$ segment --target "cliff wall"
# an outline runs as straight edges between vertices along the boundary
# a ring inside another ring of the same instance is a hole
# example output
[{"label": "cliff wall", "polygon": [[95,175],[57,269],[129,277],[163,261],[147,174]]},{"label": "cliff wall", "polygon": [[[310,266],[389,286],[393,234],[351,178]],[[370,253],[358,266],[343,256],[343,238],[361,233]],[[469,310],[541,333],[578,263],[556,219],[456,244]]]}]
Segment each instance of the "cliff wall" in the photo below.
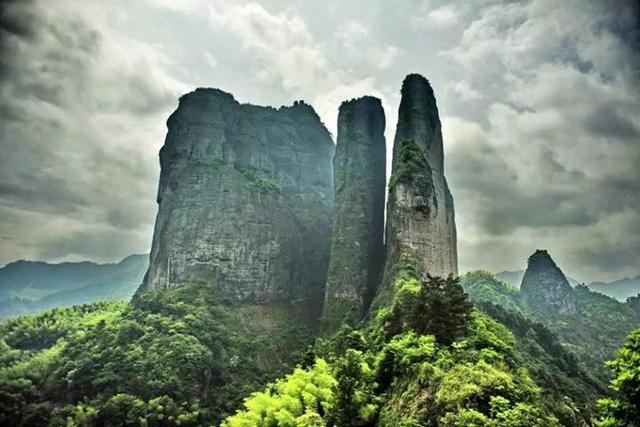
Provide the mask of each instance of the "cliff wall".
[{"label": "cliff wall", "polygon": [[334,145],[328,132],[311,106],[298,101],[291,107],[271,108],[238,103],[232,95],[216,89],[198,89],[181,97],[177,110],[167,119],[168,133],[160,154],[161,173],[157,199],[159,205],[150,257],[150,267],[140,291],[175,287],[188,282],[203,281],[215,286],[220,296],[235,301],[253,303],[315,301],[318,311],[321,304],[329,258],[333,196],[332,162]]}]

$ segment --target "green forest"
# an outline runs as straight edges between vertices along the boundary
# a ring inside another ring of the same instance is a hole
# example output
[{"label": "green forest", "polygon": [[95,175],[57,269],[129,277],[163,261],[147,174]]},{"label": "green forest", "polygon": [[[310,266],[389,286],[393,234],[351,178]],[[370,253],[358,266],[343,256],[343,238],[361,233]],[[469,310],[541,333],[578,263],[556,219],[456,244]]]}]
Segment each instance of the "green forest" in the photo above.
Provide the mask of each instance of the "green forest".
[{"label": "green forest", "polygon": [[[629,315],[626,306],[612,312],[600,295],[588,295],[583,288],[574,290],[589,303],[579,318],[562,321],[553,318],[542,325],[517,302],[517,291],[485,272],[468,273],[459,279],[431,277],[420,281],[415,262],[405,257],[395,275],[396,296],[356,328],[345,326],[336,333],[313,341],[314,331],[304,327],[285,330],[261,344],[272,349],[298,348],[302,350],[286,355],[288,362],[273,370],[256,363],[255,354],[262,350],[255,336],[237,328],[234,316],[244,308],[218,298],[206,284],[193,284],[165,292],[150,292],[135,297],[131,303],[107,302],[49,310],[40,315],[11,318],[1,325],[0,360],[0,425],[14,426],[295,426],[635,426],[640,420],[640,328],[629,333],[620,349],[613,349],[602,369],[594,369],[607,347],[596,348],[592,343],[613,332],[615,321],[601,317]],[[560,345],[559,336],[571,343],[570,326],[583,322],[581,336],[591,336],[581,344]]]}]

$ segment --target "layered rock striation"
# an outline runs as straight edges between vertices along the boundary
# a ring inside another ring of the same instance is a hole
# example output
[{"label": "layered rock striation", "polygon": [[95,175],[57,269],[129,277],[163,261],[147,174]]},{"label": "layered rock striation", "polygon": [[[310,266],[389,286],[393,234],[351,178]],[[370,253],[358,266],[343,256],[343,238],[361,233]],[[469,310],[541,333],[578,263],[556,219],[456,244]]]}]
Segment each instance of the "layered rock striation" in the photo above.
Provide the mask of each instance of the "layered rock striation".
[{"label": "layered rock striation", "polygon": [[565,276],[546,250],[536,250],[528,259],[528,265],[523,277],[520,289],[520,295],[522,300],[531,311],[538,312],[549,312],[564,315],[576,313],[576,304],[572,288]]},{"label": "layered rock striation", "polygon": [[427,79],[416,74],[406,76],[402,86],[396,133],[394,141],[392,171],[389,187],[387,207],[385,288],[391,286],[394,266],[398,263],[403,254],[416,259],[423,274],[439,276],[457,275],[457,254],[456,231],[453,199],[444,176],[443,142],[440,121],[434,93]]},{"label": "layered rock striation", "polygon": [[333,332],[343,323],[356,323],[363,317],[380,280],[384,256],[384,215],[386,150],[384,133],[385,127],[385,115],[379,98],[367,96],[358,99],[343,102],[339,109],[337,146],[334,161],[334,180],[335,196],[330,264],[327,281],[323,317],[323,329],[325,333]]},{"label": "layered rock striation", "polygon": [[160,154],[161,173],[157,199],[159,206],[153,238],[149,270],[140,291],[175,287],[189,282],[204,281],[214,286],[221,296],[234,301],[256,303],[314,301],[320,309],[329,259],[333,189],[332,159],[335,148],[330,135],[311,106],[301,102],[277,109],[238,103],[232,95],[216,89],[198,89],[181,97],[177,110],[167,119],[168,133]]}]

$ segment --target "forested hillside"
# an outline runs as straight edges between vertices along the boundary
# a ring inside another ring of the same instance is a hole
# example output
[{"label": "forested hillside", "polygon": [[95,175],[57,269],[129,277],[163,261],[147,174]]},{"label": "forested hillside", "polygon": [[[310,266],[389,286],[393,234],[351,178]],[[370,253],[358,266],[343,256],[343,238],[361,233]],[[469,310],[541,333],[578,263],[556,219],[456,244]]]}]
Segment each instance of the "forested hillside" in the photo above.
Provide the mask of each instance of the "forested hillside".
[{"label": "forested hillside", "polygon": [[[206,285],[194,284],[166,293],[151,292],[135,299],[132,303],[105,302],[48,311],[40,315],[6,320],[0,328],[0,403],[0,425],[58,426],[73,425],[139,425],[141,419],[148,419],[148,425],[208,425],[232,412],[243,398],[279,373],[288,373],[302,356],[289,353],[291,348],[304,348],[311,343],[315,332],[306,327],[305,312],[291,312],[288,307],[259,308],[235,305],[217,297]],[[258,352],[269,356],[256,357]]]},{"label": "forested hillside", "polygon": [[[358,328],[343,328],[333,336],[317,340],[305,353],[289,354],[288,348],[312,345],[315,331],[303,326],[304,312],[282,324],[270,324],[265,312],[219,299],[206,284],[195,284],[164,293],[154,292],[137,297],[132,303],[102,303],[48,311],[42,315],[6,321],[2,326],[0,381],[2,425],[138,425],[144,419],[147,426],[215,425],[234,412],[244,398],[281,375],[283,379],[247,400],[246,409],[224,421],[226,426],[275,425],[319,426],[412,425],[583,425],[596,416],[595,399],[607,395],[602,382],[588,374],[547,328],[501,306],[485,303],[473,308],[455,279],[431,278],[422,282],[414,262],[406,256],[396,274],[394,299]],[[268,349],[269,359],[255,357],[261,347]]]},{"label": "forested hillside", "polygon": [[576,311],[564,314],[545,311],[539,311],[539,307],[531,307],[524,302],[518,290],[505,283],[498,280],[488,272],[479,271],[463,275],[460,282],[473,301],[482,306],[492,304],[541,324],[554,333],[565,348],[575,354],[591,374],[605,381],[609,378],[609,373],[603,363],[612,358],[628,333],[639,323],[639,319],[631,304],[622,303],[596,292],[590,291],[586,286],[576,286],[571,293],[575,300]]}]

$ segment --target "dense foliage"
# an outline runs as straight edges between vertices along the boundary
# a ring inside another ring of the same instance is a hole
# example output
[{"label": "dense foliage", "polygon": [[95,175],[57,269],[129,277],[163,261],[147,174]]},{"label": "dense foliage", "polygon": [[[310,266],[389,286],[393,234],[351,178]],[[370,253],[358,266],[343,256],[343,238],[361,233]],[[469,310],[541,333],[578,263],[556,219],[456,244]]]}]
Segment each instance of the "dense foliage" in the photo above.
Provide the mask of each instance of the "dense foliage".
[{"label": "dense foliage", "polygon": [[136,298],[132,304],[100,303],[50,311],[38,316],[10,320],[1,326],[0,357],[0,425],[141,425],[142,420],[149,426],[201,425],[219,420],[236,408],[240,399],[264,384],[279,372],[284,373],[292,368],[290,349],[302,349],[311,342],[313,332],[286,307],[255,307],[235,306],[216,297],[209,286],[194,284],[161,293],[149,293]]},{"label": "dense foliage", "polygon": [[[405,263],[396,276],[394,301],[390,306],[379,310],[377,316],[363,328],[356,330],[345,327],[332,338],[318,340],[308,355],[309,361],[305,370],[296,370],[294,374],[246,400],[244,409],[226,421],[226,426],[343,426],[550,426],[561,425],[552,410],[551,398],[545,397],[526,368],[514,337],[507,328],[471,307],[466,300],[459,284],[453,279],[430,278],[422,282],[411,263]],[[434,313],[432,299],[439,296],[450,318],[434,316],[440,323],[426,322],[418,313]],[[327,385],[330,393],[320,395],[316,387],[320,383]],[[279,416],[283,421],[272,421]]]},{"label": "dense foliage", "polygon": [[621,303],[614,299],[590,290],[585,286],[576,286],[572,291],[577,309],[576,313],[564,314],[549,312],[542,314],[534,307],[529,307],[520,297],[518,290],[494,278],[489,272],[472,272],[464,275],[461,279],[461,284],[475,303],[489,302],[497,304],[511,311],[522,314],[548,327],[553,334],[557,335],[564,346],[575,354],[580,362],[602,381],[607,382],[610,374],[603,363],[613,356],[625,337],[638,322],[638,318],[630,304]]},{"label": "dense foliage", "polygon": [[402,331],[411,330],[424,335],[434,335],[439,343],[449,345],[464,332],[472,306],[456,279],[450,277],[446,279],[428,276],[427,281],[421,282],[415,277],[407,277],[406,273],[396,279],[396,295],[395,300],[387,320],[389,332],[394,333]]},{"label": "dense foliage", "polygon": [[598,424],[602,427],[630,427],[640,425],[640,328],[636,328],[627,338],[624,344],[617,354],[616,358],[608,362],[607,366],[612,370],[614,377],[610,385],[614,393],[614,397],[598,401],[604,414]]},{"label": "dense foliage", "polygon": [[[403,255],[393,272],[394,280],[389,303],[378,307],[358,329],[345,324],[334,336],[316,340],[309,348],[315,334],[304,315],[287,306],[249,306],[221,300],[209,285],[199,284],[137,296],[132,303],[101,303],[47,311],[41,315],[11,319],[0,325],[0,425],[23,426],[194,426],[222,424],[226,427],[273,426],[486,426],[592,426],[594,399],[605,394],[602,384],[585,370],[579,358],[558,340],[552,330],[564,328],[532,317],[518,299],[516,291],[482,271],[464,276],[461,283],[470,290],[478,308],[473,308],[457,279],[423,276],[413,260]],[[640,368],[640,331],[632,333],[614,361],[608,365],[613,372],[612,396],[601,400],[601,427],[627,427],[637,423]],[[611,302],[598,306],[601,297],[577,288],[576,297],[592,303],[579,315],[621,322],[620,314],[605,313]],[[290,374],[255,393],[270,381],[286,373]],[[230,416],[244,400],[243,409]],[[308,347],[307,353],[291,351]]]}]

